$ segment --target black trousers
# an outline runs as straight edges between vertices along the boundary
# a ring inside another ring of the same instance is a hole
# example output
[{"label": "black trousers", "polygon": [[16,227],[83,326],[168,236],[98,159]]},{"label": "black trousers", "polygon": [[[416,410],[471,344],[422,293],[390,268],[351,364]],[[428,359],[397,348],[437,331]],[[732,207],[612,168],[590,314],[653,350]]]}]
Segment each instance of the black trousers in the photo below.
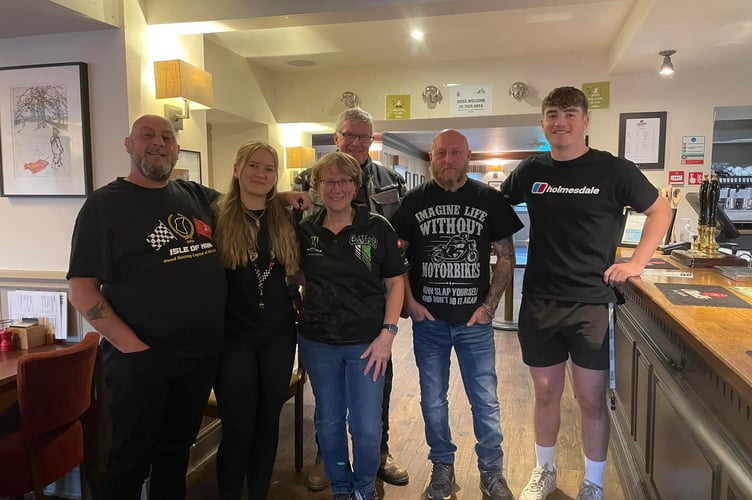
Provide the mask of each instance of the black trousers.
[{"label": "black trousers", "polygon": [[226,338],[225,349],[221,359],[218,380],[214,387],[222,422],[223,437],[217,455],[217,479],[220,498],[224,500],[240,500],[242,492],[243,478],[247,479],[248,500],[265,500],[267,497],[277,451],[280,412],[287,398],[296,344],[296,333],[292,323],[289,328],[263,338]]},{"label": "black trousers", "polygon": [[150,498],[162,500],[184,500],[186,491],[185,479],[190,447],[194,443],[216,372],[219,356],[213,355],[196,358],[178,358],[154,348],[135,353],[124,354],[105,341],[103,348],[105,376],[111,395],[112,444],[103,486],[103,498],[110,500],[138,500],[145,479],[151,475]]}]

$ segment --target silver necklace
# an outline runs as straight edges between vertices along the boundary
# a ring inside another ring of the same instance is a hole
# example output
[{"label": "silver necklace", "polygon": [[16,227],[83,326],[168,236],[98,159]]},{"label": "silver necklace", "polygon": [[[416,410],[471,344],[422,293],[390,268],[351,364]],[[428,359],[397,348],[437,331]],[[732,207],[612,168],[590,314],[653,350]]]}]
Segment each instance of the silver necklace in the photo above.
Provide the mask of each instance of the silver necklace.
[{"label": "silver necklace", "polygon": [[255,251],[249,250],[249,254],[250,260],[257,278],[259,301],[258,305],[259,309],[265,309],[264,298],[264,284],[267,279],[274,268],[276,255],[274,249],[270,248],[269,262],[265,270],[262,272],[257,264],[257,260],[260,255]]},{"label": "silver necklace", "polygon": [[262,217],[264,216],[266,212],[266,208],[264,208],[258,215],[254,214],[252,210],[249,210],[251,209],[245,211],[246,215],[253,220],[257,228],[260,228],[261,224]]}]

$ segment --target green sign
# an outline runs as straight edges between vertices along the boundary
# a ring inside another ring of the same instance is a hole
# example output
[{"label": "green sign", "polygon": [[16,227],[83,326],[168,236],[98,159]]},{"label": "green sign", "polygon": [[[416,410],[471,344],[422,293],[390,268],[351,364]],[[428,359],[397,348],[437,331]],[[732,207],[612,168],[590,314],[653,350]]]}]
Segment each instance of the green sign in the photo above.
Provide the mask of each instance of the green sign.
[{"label": "green sign", "polygon": [[403,95],[386,95],[386,120],[406,120],[410,119],[410,94],[405,94]]},{"label": "green sign", "polygon": [[589,109],[605,109],[609,108],[610,100],[610,82],[606,81],[607,82],[600,82],[582,83],[582,90],[587,98]]}]

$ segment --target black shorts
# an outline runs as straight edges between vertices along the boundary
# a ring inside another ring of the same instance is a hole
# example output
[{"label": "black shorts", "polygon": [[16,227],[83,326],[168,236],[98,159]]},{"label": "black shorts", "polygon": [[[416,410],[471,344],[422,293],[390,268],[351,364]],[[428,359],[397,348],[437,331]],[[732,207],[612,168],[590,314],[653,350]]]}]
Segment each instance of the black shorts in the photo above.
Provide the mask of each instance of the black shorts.
[{"label": "black shorts", "polygon": [[573,363],[584,368],[598,370],[609,370],[609,304],[598,304],[571,302],[537,298],[528,298],[523,295],[519,316],[518,334],[524,363],[532,367],[546,367],[555,365],[565,361],[571,356]]}]

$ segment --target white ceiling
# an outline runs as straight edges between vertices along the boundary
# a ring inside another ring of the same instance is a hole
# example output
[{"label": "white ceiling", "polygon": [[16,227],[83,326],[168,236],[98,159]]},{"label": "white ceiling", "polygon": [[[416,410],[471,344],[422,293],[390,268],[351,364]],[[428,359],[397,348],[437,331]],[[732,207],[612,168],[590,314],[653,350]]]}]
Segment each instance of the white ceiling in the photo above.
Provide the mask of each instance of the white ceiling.
[{"label": "white ceiling", "polygon": [[[661,61],[658,50],[676,49],[673,60],[677,69],[708,69],[737,62],[749,64],[752,52],[752,0],[740,0],[518,0],[250,0],[140,0],[149,23],[185,33],[205,33],[209,39],[274,72],[300,72],[333,68],[429,63],[449,63],[460,60],[588,54],[605,59],[612,74],[656,71]],[[113,27],[105,20],[83,14],[75,6],[91,3],[84,0],[3,0],[0,37],[8,37],[105,29]],[[518,149],[541,138],[536,119],[528,123],[514,124],[522,129],[506,126],[489,131],[467,132],[474,137],[470,147],[479,152],[511,145]],[[433,132],[415,133],[405,130],[395,132],[422,150]],[[423,42],[415,42],[408,34],[417,27],[426,33]],[[121,0],[96,0],[106,11]],[[288,65],[291,60],[312,61],[314,66],[302,67]]]}]

